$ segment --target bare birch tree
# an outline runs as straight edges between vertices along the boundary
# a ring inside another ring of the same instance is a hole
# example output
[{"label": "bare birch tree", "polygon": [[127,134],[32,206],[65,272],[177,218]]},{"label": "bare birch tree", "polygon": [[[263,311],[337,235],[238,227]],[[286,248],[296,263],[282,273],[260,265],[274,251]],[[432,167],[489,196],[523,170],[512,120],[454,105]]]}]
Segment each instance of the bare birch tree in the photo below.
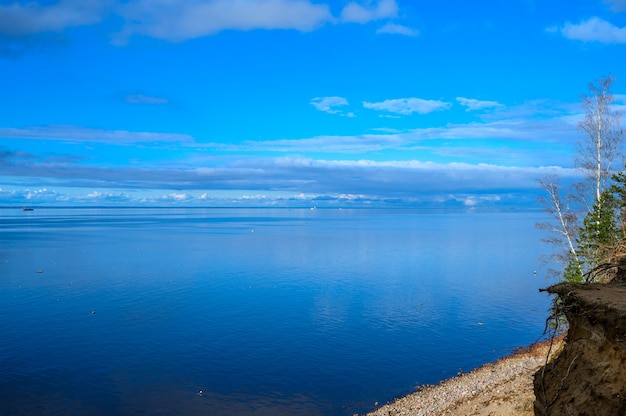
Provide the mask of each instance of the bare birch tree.
[{"label": "bare birch tree", "polygon": [[[548,198],[539,198],[546,211],[552,218],[552,222],[537,224],[539,228],[549,231],[551,236],[543,241],[563,247],[563,252],[554,256],[566,264],[564,276],[567,280],[577,280],[601,261],[594,253],[604,252],[594,249],[603,241],[616,241],[618,236],[606,236],[607,230],[619,230],[613,226],[615,207],[606,204],[614,203],[614,199],[606,197],[611,185],[610,181],[616,170],[614,164],[619,161],[623,163],[623,155],[621,149],[623,132],[620,126],[621,114],[613,109],[614,97],[610,90],[615,79],[610,76],[601,78],[595,83],[589,83],[589,92],[581,97],[586,118],[578,124],[578,129],[586,135],[576,148],[578,156],[575,160],[575,164],[585,176],[585,180],[573,186],[574,192],[568,192],[565,197],[560,197],[558,180],[553,177],[539,181],[540,185],[546,192]],[[574,199],[578,202],[575,210],[572,205]],[[608,214],[612,218],[602,218]]]},{"label": "bare birch tree", "polygon": [[614,164],[621,154],[622,131],[620,126],[621,114],[611,108],[615,99],[610,89],[615,80],[612,76],[599,78],[596,84],[590,82],[588,94],[582,94],[582,102],[585,113],[585,119],[578,123],[578,129],[586,135],[585,139],[577,145],[578,156],[575,163],[584,173],[587,178],[587,186],[580,187],[581,195],[588,208],[599,202],[602,192],[608,188],[608,182],[616,171]]},{"label": "bare birch tree", "polygon": [[[571,208],[572,196],[570,192],[564,197],[562,197],[559,190],[560,186],[558,177],[554,176],[549,176],[539,181],[541,188],[545,190],[547,197],[539,197],[538,200],[544,206],[544,210],[552,220],[536,224],[536,227],[547,232],[548,236],[543,239],[544,242],[559,247],[566,247],[566,250],[561,251],[557,251],[550,255],[550,259],[565,266],[564,268],[571,264],[576,268],[576,274],[583,274],[580,261],[576,250],[578,231],[580,227],[578,217],[575,211]],[[563,271],[551,270],[552,274],[561,274]]]}]

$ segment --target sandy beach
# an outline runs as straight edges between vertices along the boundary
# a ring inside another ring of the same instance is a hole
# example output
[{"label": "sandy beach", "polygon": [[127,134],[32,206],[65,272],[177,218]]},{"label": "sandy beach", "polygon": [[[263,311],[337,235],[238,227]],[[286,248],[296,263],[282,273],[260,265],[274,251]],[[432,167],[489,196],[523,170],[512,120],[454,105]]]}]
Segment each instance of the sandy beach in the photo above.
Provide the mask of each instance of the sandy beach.
[{"label": "sandy beach", "polygon": [[[384,405],[367,415],[372,416],[411,416],[442,415],[485,416],[489,415],[530,416],[534,415],[533,404],[535,397],[533,391],[533,375],[545,362],[551,345],[548,340],[517,352],[494,363],[487,364],[471,372],[443,381],[439,385],[426,387],[421,390]],[[562,342],[559,338],[552,347],[552,352],[557,351]]]}]

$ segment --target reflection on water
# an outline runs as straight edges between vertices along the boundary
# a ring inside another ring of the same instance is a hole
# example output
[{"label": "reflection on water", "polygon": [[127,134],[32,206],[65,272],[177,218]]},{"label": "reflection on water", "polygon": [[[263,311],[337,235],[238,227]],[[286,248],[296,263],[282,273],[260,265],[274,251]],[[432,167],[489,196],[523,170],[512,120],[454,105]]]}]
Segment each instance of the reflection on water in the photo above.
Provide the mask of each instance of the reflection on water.
[{"label": "reflection on water", "polygon": [[541,213],[438,213],[403,210],[176,209],[37,209],[31,212],[5,208],[0,211],[0,408],[7,414],[126,414],[351,415],[410,391],[417,384],[433,383],[508,353],[515,347],[531,343],[541,335],[549,300],[536,289],[549,283],[533,275],[542,246],[533,226]]}]

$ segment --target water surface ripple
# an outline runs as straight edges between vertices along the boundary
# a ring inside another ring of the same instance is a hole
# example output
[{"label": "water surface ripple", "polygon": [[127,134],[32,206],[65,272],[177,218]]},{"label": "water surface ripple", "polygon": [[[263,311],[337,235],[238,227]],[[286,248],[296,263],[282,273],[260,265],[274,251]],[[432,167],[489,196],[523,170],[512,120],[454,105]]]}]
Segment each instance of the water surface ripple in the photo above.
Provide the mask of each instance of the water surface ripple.
[{"label": "water surface ripple", "polygon": [[410,210],[196,209],[40,208],[28,213],[15,208],[1,208],[0,221],[0,413],[7,415],[88,414],[235,415],[352,415],[406,393],[419,384],[430,384],[497,358],[536,340],[542,331],[550,299],[536,290],[549,283],[533,274],[543,247],[532,224],[542,219],[539,212],[433,212]]}]

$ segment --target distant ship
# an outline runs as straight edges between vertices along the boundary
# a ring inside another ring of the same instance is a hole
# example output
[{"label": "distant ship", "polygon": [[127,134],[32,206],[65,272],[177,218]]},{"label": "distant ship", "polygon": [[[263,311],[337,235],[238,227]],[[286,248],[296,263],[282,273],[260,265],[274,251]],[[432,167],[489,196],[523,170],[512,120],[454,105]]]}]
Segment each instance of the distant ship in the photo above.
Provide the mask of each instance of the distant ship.
[{"label": "distant ship", "polygon": [[23,206],[22,211],[34,211],[34,208],[24,207]]}]

